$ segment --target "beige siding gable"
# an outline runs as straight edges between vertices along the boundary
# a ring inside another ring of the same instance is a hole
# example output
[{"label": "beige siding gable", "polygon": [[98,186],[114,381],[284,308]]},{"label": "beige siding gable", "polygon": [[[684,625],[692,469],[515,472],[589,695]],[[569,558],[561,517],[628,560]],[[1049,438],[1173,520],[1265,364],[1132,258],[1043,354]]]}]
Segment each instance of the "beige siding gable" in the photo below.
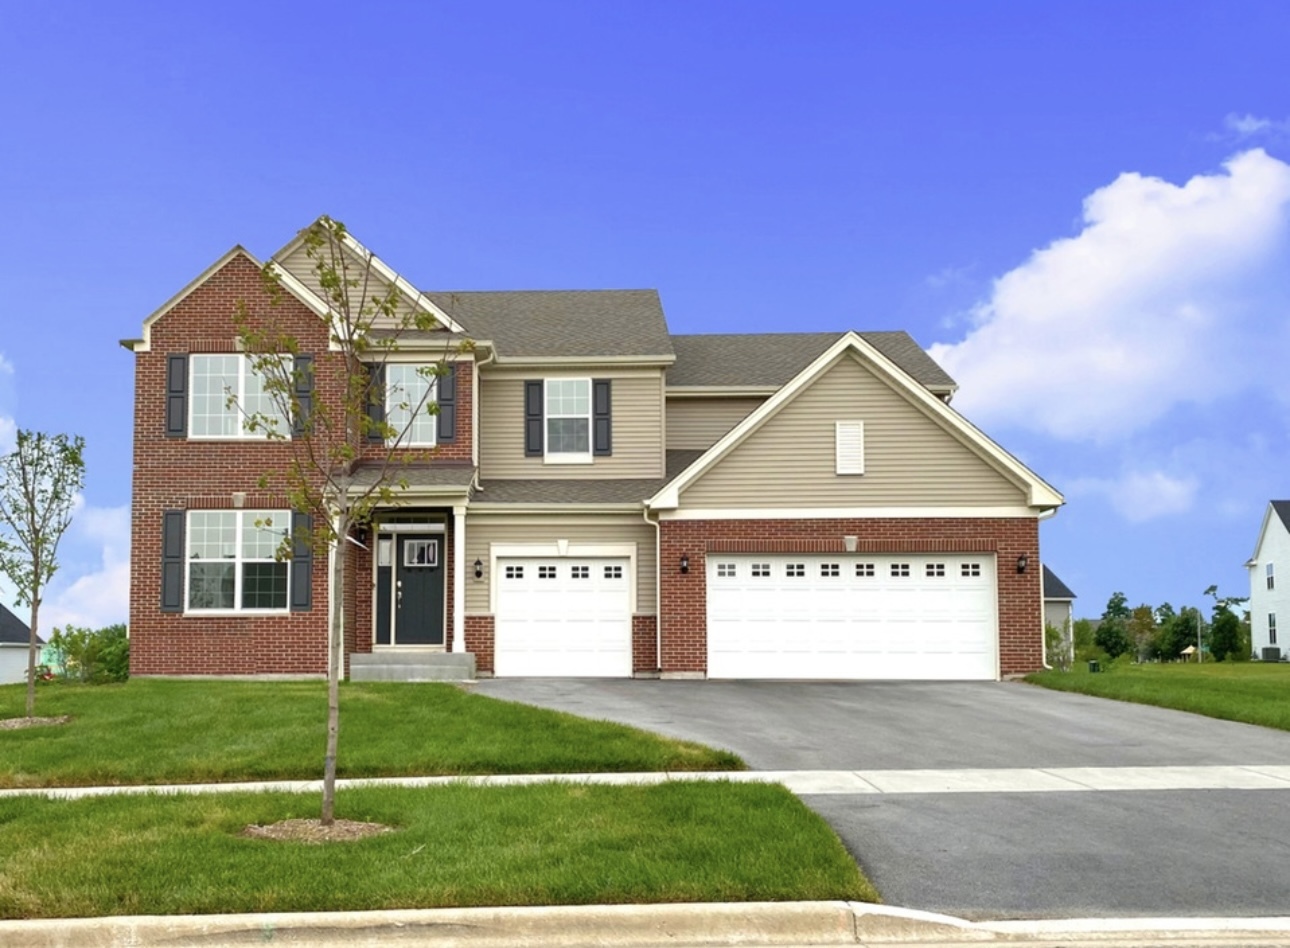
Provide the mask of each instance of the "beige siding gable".
[{"label": "beige siding gable", "polygon": [[[972,449],[961,437],[849,353],[845,354],[680,494],[682,508],[974,507],[1025,506],[1027,491]],[[864,475],[837,475],[837,426],[839,422],[863,421]]]},{"label": "beige siding gable", "polygon": [[[297,242],[295,246],[282,255],[274,258],[274,262],[330,306],[330,301],[321,287],[315,268],[315,261],[309,258],[304,242]],[[390,291],[392,284],[386,280],[373,268],[369,271],[360,259],[351,253],[350,258],[353,263],[352,275],[355,279],[368,281],[365,287],[362,283],[352,291],[351,302],[356,304],[361,296],[364,301],[385,296]],[[411,319],[421,313],[404,291],[403,301],[398,310],[398,318],[383,328],[391,328],[398,325],[413,326]],[[373,325],[377,328],[382,328],[382,322],[378,321]]]},{"label": "beige siding gable", "polygon": [[669,396],[666,401],[667,450],[706,450],[764,402],[765,398],[749,397],[677,397]]}]

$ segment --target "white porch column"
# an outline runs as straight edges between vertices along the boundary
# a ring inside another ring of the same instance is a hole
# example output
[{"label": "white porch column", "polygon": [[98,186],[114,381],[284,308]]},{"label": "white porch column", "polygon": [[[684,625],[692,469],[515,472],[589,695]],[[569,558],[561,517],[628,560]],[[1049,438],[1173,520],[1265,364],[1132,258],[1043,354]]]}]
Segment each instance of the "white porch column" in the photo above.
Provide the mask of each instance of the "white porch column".
[{"label": "white porch column", "polygon": [[452,653],[463,653],[467,651],[464,638],[465,585],[467,581],[468,569],[466,562],[465,525],[465,506],[453,506],[454,565],[453,586],[453,636]]}]

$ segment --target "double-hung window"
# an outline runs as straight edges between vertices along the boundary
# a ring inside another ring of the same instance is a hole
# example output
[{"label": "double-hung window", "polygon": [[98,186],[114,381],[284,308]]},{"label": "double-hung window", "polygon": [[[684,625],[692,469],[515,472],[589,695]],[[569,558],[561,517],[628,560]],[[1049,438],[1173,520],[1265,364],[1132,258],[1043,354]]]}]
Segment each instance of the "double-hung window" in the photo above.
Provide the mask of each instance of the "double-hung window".
[{"label": "double-hung window", "polygon": [[241,611],[288,610],[289,563],[278,558],[290,531],[292,516],[289,510],[190,511],[187,516],[185,560],[186,567],[187,611],[192,612],[207,610]]},{"label": "double-hung window", "polygon": [[545,384],[546,452],[547,460],[562,461],[590,460],[592,455],[591,444],[592,404],[590,379],[548,379]]},{"label": "double-hung window", "polygon": [[[283,437],[290,437],[291,427],[277,399],[266,390],[265,379],[255,369],[250,358],[239,354],[195,354],[190,357],[190,372],[188,433],[190,437],[216,439],[266,438],[270,430]],[[285,378],[291,378],[289,356]]]},{"label": "double-hung window", "polygon": [[432,366],[389,362],[385,367],[386,391],[386,422],[393,429],[395,442],[402,446],[435,446],[439,417],[430,410],[435,401],[437,385]]},{"label": "double-hung window", "polygon": [[1275,586],[1274,564],[1269,562],[1266,566],[1266,588],[1269,590],[1273,590]]}]

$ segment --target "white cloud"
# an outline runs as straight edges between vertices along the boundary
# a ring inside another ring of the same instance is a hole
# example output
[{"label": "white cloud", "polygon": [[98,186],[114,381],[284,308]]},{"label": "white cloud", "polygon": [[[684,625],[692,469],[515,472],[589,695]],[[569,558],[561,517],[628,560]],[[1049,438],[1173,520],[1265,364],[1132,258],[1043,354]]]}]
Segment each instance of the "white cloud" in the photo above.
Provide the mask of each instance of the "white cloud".
[{"label": "white cloud", "polygon": [[1256,383],[1275,388],[1274,360],[1259,363],[1259,353],[1275,348],[1269,326],[1283,341],[1290,328],[1290,239],[1290,166],[1257,149],[1230,158],[1222,172],[1194,177],[1182,185],[1126,172],[1085,199],[1082,231],[1034,252],[1026,262],[995,281],[990,298],[974,308],[973,327],[959,343],[934,345],[929,352],[962,385],[954,405],[979,422],[1039,431],[1063,440],[1114,440],[1145,427],[1181,403],[1206,403]]},{"label": "white cloud", "polygon": [[1141,522],[1161,517],[1186,513],[1193,508],[1199,488],[1199,481],[1193,477],[1175,477],[1158,470],[1144,471],[1127,471],[1116,479],[1090,478],[1079,479],[1067,485],[1067,492],[1073,496],[1094,494],[1105,496],[1116,510],[1126,519],[1132,522]]},{"label": "white cloud", "polygon": [[7,360],[3,353],[0,353],[0,374],[8,375],[12,376],[15,371],[13,364]]},{"label": "white cloud", "polygon": [[[59,569],[42,609],[41,627],[44,637],[55,628],[69,624],[94,629],[126,620],[128,613],[130,572],[129,568],[130,516],[128,506],[101,508],[87,505],[78,497],[73,523],[64,542],[70,547],[84,547],[96,552],[98,563],[74,576],[67,565]],[[60,546],[60,561],[70,560]]]},{"label": "white cloud", "polygon": [[975,264],[969,264],[957,267],[948,266],[937,272],[926,277],[924,282],[929,288],[938,290],[952,285],[961,284],[967,281],[975,268]]},{"label": "white cloud", "polygon": [[1258,117],[1251,114],[1243,114],[1229,113],[1224,119],[1224,126],[1229,136],[1238,140],[1256,137],[1282,134],[1290,131],[1290,119],[1278,121],[1263,117]]}]

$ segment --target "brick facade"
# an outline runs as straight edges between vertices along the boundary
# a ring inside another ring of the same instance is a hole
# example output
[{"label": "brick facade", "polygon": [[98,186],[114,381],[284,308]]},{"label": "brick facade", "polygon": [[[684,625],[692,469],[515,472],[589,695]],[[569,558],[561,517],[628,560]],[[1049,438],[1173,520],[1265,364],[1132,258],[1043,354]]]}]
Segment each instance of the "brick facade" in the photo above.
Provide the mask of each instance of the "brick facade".
[{"label": "brick facade", "polygon": [[[1038,520],[1031,518],[900,518],[844,520],[663,520],[661,527],[659,559],[663,608],[661,669],[663,673],[706,673],[706,555],[711,552],[821,553],[845,551],[843,536],[856,536],[858,553],[987,552],[996,553],[1000,668],[1003,677],[1036,671],[1043,665],[1043,628],[1041,574],[1038,564]],[[1018,555],[1027,554],[1033,566],[1021,575],[1014,570]],[[688,574],[663,566],[678,563],[683,555],[689,558]]]},{"label": "brick facade", "polygon": [[659,672],[657,630],[657,617],[652,615],[633,615],[632,620],[632,668],[634,674],[650,674]]},{"label": "brick facade", "polygon": [[464,619],[464,632],[467,650],[475,655],[477,671],[491,675],[494,670],[494,617],[490,615],[467,615]]},{"label": "brick facade", "polygon": [[[289,295],[271,307],[257,266],[247,256],[235,255],[149,327],[149,349],[135,353],[135,398],[130,610],[131,672],[136,675],[253,674],[326,675],[328,602],[327,555],[321,550],[313,557],[311,609],[263,615],[190,615],[160,611],[163,511],[234,509],[233,492],[245,493],[244,509],[287,508],[281,481],[271,476],[266,489],[256,488],[260,476],[284,470],[291,458],[292,444],[260,439],[214,441],[165,436],[167,356],[177,354],[239,352],[234,315],[243,303],[253,321],[268,322],[299,341],[299,352],[314,356],[315,403],[340,404],[348,371],[341,356],[329,350],[325,324],[319,316]],[[351,554],[346,587],[347,631],[345,654],[371,648],[370,562]],[[456,441],[435,450],[434,460],[470,460],[473,435],[472,376],[468,361],[458,373]],[[453,569],[450,535],[446,569]],[[451,581],[445,590],[451,614]]]}]

